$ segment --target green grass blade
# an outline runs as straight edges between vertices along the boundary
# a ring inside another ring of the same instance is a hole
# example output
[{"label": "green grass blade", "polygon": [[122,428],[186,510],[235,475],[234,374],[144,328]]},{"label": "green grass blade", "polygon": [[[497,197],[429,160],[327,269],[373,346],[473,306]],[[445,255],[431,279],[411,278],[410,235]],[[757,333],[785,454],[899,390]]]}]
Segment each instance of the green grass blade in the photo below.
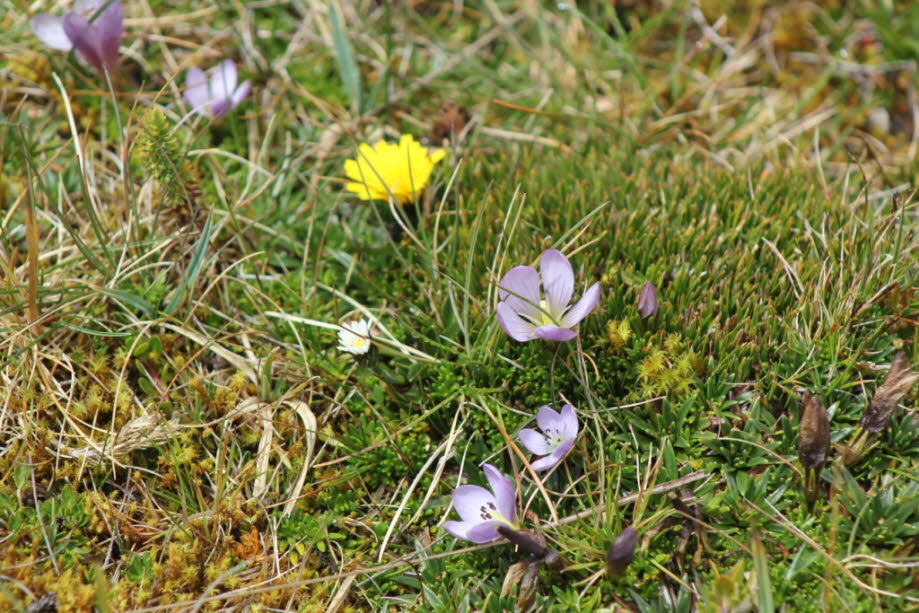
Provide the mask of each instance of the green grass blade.
[{"label": "green grass blade", "polygon": [[193,287],[202,267],[210,240],[212,231],[212,218],[208,217],[205,223],[184,277],[182,279],[178,287],[171,297],[169,302],[164,310],[167,315],[173,315],[178,309],[182,303],[189,287]]},{"label": "green grass blade", "polygon": [[769,574],[768,560],[764,549],[762,543],[756,535],[754,535],[751,549],[757,586],[758,611],[761,613],[774,613],[774,605],[771,584]]},{"label": "green grass blade", "polygon": [[329,12],[332,29],[332,33],[336,65],[345,90],[352,103],[352,109],[355,113],[359,113],[363,110],[362,87],[361,74],[356,61],[353,49],[343,26],[340,9],[334,1],[329,7]]}]

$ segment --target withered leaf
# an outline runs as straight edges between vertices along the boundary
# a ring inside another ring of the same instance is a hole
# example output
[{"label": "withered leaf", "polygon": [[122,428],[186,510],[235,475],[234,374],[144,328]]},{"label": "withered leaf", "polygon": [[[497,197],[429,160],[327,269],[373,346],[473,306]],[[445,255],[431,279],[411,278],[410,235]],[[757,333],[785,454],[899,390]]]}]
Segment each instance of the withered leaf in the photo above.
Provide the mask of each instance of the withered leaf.
[{"label": "withered leaf", "polygon": [[530,565],[530,561],[520,561],[513,564],[509,567],[502,584],[500,595],[503,597],[507,596],[514,587],[522,581]]},{"label": "withered leaf", "polygon": [[520,583],[518,595],[517,604],[519,611],[526,611],[530,609],[535,599],[535,595],[538,584],[538,577],[539,563],[531,563]]},{"label": "withered leaf", "polygon": [[910,392],[919,377],[919,373],[913,370],[911,365],[906,359],[905,353],[901,351],[897,353],[883,382],[877,390],[861,420],[861,425],[864,430],[873,434],[879,433],[889,421],[903,397]]}]

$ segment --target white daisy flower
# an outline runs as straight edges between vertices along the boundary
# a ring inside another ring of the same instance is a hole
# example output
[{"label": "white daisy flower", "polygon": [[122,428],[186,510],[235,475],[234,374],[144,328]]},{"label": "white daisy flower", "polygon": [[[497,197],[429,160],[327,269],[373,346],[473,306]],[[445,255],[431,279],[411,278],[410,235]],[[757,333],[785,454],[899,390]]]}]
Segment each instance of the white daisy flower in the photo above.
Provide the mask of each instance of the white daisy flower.
[{"label": "white daisy flower", "polygon": [[361,319],[356,321],[346,322],[342,324],[338,332],[338,338],[339,342],[338,349],[356,355],[361,355],[365,354],[370,350],[371,346],[370,340],[372,336],[371,331],[372,322],[367,319]]}]

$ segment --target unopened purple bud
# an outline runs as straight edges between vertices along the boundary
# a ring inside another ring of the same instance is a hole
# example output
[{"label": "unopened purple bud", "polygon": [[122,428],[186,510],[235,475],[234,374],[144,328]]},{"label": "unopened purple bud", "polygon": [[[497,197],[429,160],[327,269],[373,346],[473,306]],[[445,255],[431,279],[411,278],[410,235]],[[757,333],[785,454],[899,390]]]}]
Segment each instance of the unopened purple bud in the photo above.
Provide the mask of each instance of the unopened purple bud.
[{"label": "unopened purple bud", "polygon": [[657,315],[659,307],[656,288],[650,281],[646,281],[642,288],[639,299],[638,308],[639,313],[642,319],[648,319]]},{"label": "unopened purple bud", "polygon": [[626,569],[632,561],[637,542],[637,532],[630,526],[625,528],[613,542],[608,551],[606,560],[608,573],[611,578],[620,576]]}]

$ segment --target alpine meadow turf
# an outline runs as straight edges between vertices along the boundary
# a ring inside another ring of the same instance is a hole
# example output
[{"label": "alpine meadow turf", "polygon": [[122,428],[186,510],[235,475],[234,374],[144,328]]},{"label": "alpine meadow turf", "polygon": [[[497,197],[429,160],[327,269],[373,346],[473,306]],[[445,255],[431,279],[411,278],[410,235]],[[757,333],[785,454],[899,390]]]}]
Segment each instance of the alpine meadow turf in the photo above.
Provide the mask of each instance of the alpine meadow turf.
[{"label": "alpine meadow turf", "polygon": [[919,119],[914,30],[919,8],[774,1],[741,10],[730,3],[568,3],[498,0],[383,2],[244,1],[212,4],[122,0],[84,18],[67,4],[7,2],[0,33],[0,266],[0,609],[14,611],[423,611],[499,613],[505,611],[910,611],[919,606],[919,425],[915,408],[919,331],[919,219],[915,196]]}]

